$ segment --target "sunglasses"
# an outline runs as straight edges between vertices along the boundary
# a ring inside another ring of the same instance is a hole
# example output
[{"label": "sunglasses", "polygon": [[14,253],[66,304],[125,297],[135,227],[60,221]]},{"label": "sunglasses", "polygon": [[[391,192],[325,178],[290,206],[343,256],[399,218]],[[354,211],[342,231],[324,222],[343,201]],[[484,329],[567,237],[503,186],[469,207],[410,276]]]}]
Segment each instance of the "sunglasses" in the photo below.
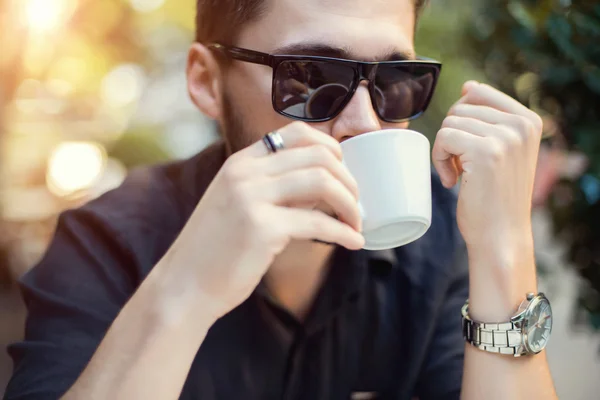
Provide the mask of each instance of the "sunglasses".
[{"label": "sunglasses", "polygon": [[272,104],[275,111],[289,118],[309,122],[322,122],[331,120],[338,116],[351,99],[362,81],[368,80],[368,88],[373,107],[380,119],[386,122],[397,123],[415,119],[425,112],[432,98],[441,70],[441,63],[427,59],[374,62],[365,62],[318,56],[286,55],[273,55],[245,49],[217,44],[212,44],[208,47],[215,50],[234,60],[269,66],[273,68],[272,95]]}]

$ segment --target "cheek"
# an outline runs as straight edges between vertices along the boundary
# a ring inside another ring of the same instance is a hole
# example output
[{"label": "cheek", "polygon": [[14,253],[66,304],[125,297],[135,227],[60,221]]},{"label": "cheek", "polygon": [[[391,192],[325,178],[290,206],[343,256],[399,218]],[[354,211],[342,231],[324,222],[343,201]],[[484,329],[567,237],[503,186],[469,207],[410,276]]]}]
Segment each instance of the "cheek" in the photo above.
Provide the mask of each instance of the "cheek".
[{"label": "cheek", "polygon": [[272,70],[267,67],[249,65],[231,71],[225,85],[233,110],[241,119],[245,125],[245,130],[251,132],[259,132],[261,135],[279,128],[290,123],[291,120],[275,112],[272,106]]}]

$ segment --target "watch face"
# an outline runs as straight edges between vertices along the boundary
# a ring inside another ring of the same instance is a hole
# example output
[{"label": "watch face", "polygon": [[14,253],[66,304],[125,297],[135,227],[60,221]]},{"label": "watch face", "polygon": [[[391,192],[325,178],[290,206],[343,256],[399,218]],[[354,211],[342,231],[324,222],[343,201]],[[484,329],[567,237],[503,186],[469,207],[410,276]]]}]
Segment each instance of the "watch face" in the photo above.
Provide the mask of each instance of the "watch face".
[{"label": "watch face", "polygon": [[550,303],[544,296],[533,299],[529,315],[526,319],[526,335],[527,346],[531,352],[538,353],[544,349],[549,339],[552,327],[552,313]]}]

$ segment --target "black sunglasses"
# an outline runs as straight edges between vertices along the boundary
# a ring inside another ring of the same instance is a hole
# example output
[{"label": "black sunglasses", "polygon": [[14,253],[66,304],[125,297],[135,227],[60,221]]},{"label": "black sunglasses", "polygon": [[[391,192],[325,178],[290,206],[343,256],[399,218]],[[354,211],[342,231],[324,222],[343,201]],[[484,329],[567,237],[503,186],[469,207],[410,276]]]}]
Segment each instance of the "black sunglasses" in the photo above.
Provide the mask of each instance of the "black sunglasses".
[{"label": "black sunglasses", "polygon": [[418,117],[425,112],[431,100],[441,69],[441,63],[428,59],[375,62],[365,62],[318,56],[286,55],[273,55],[245,49],[217,44],[210,44],[209,48],[217,50],[232,59],[273,67],[272,100],[273,108],[279,113],[290,118],[307,122],[321,122],[328,121],[336,117],[350,101],[362,80],[369,80],[368,87],[373,107],[381,120],[388,122],[395,123],[411,120]]}]

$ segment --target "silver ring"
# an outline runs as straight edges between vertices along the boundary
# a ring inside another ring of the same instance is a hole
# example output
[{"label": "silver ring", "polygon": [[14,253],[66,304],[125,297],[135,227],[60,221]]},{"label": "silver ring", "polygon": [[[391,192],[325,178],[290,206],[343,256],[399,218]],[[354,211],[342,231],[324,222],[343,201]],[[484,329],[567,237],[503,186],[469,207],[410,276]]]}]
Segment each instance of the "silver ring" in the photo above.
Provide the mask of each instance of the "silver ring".
[{"label": "silver ring", "polygon": [[284,149],[285,148],[283,139],[281,135],[276,131],[272,131],[274,132],[269,133],[263,137],[263,141],[265,144],[269,153],[275,153]]}]

